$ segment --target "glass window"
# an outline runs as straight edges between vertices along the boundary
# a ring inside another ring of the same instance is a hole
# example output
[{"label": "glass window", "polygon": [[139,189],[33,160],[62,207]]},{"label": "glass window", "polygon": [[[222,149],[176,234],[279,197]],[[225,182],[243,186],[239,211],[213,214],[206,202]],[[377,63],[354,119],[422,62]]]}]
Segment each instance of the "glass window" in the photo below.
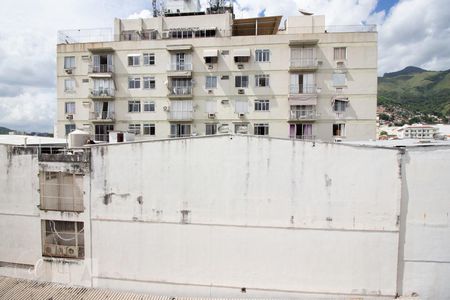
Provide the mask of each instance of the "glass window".
[{"label": "glass window", "polygon": [[69,57],[64,57],[64,69],[74,69],[75,67],[75,57],[73,56],[67,56]]},{"label": "glass window", "polygon": [[235,87],[242,88],[247,88],[248,86],[248,76],[235,76]]},{"label": "glass window", "polygon": [[146,89],[155,89],[156,85],[156,82],[154,77],[143,77],[143,83],[144,81],[143,88]]},{"label": "glass window", "polygon": [[206,76],[206,80],[205,87],[207,89],[212,89],[217,88],[217,76]]},{"label": "glass window", "polygon": [[75,102],[66,102],[65,105],[65,113],[68,114],[75,114]]},{"label": "glass window", "polygon": [[208,135],[215,135],[217,132],[217,124],[213,124],[209,123],[211,124],[205,124],[205,134]]},{"label": "glass window", "polygon": [[140,82],[141,78],[139,77],[129,77],[128,80],[128,88],[131,89],[139,89],[140,87]]},{"label": "glass window", "polygon": [[343,60],[347,59],[347,56],[346,47],[337,47],[335,48],[334,49],[334,60]]},{"label": "glass window", "polygon": [[128,66],[139,66],[140,64],[140,55],[129,55],[128,58]]},{"label": "glass window", "polygon": [[343,73],[336,73],[334,74],[333,75],[333,86],[345,86],[346,84],[346,75]]},{"label": "glass window", "polygon": [[333,124],[333,136],[345,136],[345,124]]},{"label": "glass window", "polygon": [[42,256],[55,257],[76,259],[80,259],[84,258],[84,229],[83,222],[63,221],[43,220],[43,235],[43,241]]},{"label": "glass window", "polygon": [[75,90],[75,80],[73,79],[65,79],[64,82],[64,91],[67,92],[74,92]]},{"label": "glass window", "polygon": [[144,112],[154,112],[155,110],[155,103],[152,101],[144,101]]},{"label": "glass window", "polygon": [[270,105],[270,104],[269,100],[255,100],[255,111],[269,111]]},{"label": "glass window", "polygon": [[270,60],[270,50],[268,49],[257,49],[255,52],[255,60],[258,62],[269,62]]},{"label": "glass window", "polygon": [[171,137],[183,137],[190,136],[191,132],[191,125],[189,124],[171,124]]},{"label": "glass window", "polygon": [[76,125],[74,124],[66,124],[65,127],[65,135],[67,135],[73,131],[77,130],[76,129]]},{"label": "glass window", "polygon": [[269,85],[269,81],[270,75],[255,75],[255,86],[258,87],[268,87]]},{"label": "glass window", "polygon": [[333,110],[336,112],[345,112],[347,105],[347,101],[337,100],[336,99],[333,106]]},{"label": "glass window", "polygon": [[257,135],[268,135],[269,133],[269,124],[263,123],[265,124],[255,124],[254,127],[254,134]]},{"label": "glass window", "polygon": [[129,132],[138,135],[140,134],[141,128],[140,124],[129,124],[128,129]]},{"label": "glass window", "polygon": [[153,53],[144,53],[143,55],[144,65],[148,66],[149,65],[155,65],[155,54]]},{"label": "glass window", "polygon": [[150,135],[154,136],[155,134],[155,124],[143,124],[143,134],[146,135]]},{"label": "glass window", "polygon": [[136,112],[140,112],[141,110],[141,102],[139,101],[128,101],[128,112],[132,113]]}]

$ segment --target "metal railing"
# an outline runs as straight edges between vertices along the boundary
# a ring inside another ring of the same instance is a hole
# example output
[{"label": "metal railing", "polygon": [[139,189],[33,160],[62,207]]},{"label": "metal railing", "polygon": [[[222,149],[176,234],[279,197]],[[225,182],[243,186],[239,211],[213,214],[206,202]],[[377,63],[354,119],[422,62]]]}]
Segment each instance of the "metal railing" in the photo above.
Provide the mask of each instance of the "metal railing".
[{"label": "metal railing", "polygon": [[58,31],[57,40],[57,44],[70,44],[79,43],[102,42],[108,42],[113,41],[113,28],[98,28],[96,29],[91,29],[69,30],[64,30]]},{"label": "metal railing", "polygon": [[95,89],[90,89],[90,96],[93,97],[114,97],[115,93],[115,90],[112,88],[93,88]]},{"label": "metal railing", "polygon": [[306,58],[302,59],[291,59],[290,62],[290,68],[314,68],[318,67],[318,60],[315,58]]},{"label": "metal railing", "polygon": [[185,96],[192,95],[192,86],[185,86],[181,87],[169,87],[169,95],[174,96],[180,96],[187,95]]},{"label": "metal railing", "polygon": [[316,110],[291,110],[290,113],[290,120],[309,120],[316,119],[317,117],[317,115]]},{"label": "metal railing", "polygon": [[316,85],[314,84],[305,85],[303,84],[298,84],[294,85],[290,85],[289,88],[290,94],[316,94],[317,92]]},{"label": "metal railing", "polygon": [[101,111],[103,112],[91,112],[90,115],[90,120],[111,120],[111,121],[115,119],[115,113],[113,112]]},{"label": "metal railing", "polygon": [[190,63],[172,63],[168,65],[168,71],[192,71],[192,64]]},{"label": "metal railing", "polygon": [[114,71],[114,66],[112,65],[105,64],[95,65],[91,64],[90,63],[88,72],[91,73],[113,73]]},{"label": "metal railing", "polygon": [[169,119],[172,120],[192,120],[193,118],[193,112],[191,111],[170,111],[169,115]]}]

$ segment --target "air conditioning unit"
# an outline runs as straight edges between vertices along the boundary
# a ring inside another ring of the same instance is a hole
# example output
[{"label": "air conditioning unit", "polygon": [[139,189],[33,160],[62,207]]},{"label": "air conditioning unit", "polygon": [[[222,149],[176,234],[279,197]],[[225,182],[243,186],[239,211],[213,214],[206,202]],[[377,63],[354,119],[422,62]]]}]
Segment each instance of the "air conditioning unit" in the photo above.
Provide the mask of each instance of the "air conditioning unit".
[{"label": "air conditioning unit", "polygon": [[335,137],[334,142],[339,143],[337,142],[342,142],[342,138],[336,138]]},{"label": "air conditioning unit", "polygon": [[66,249],[66,257],[72,257],[77,258],[79,255],[79,247],[73,246],[67,246]]},{"label": "air conditioning unit", "polygon": [[239,126],[238,131],[237,129],[237,133],[244,134],[248,134],[248,126]]},{"label": "air conditioning unit", "polygon": [[213,65],[211,64],[209,64],[208,67],[208,69],[213,69]]},{"label": "air conditioning unit", "polygon": [[55,256],[57,254],[56,249],[56,245],[46,245],[44,248],[44,255],[49,256]]},{"label": "air conditioning unit", "polygon": [[243,89],[239,89],[238,92],[238,94],[245,94],[245,90]]},{"label": "air conditioning unit", "polygon": [[170,107],[166,106],[165,107],[164,105],[163,110],[168,112],[169,110],[170,112]]},{"label": "air conditioning unit", "polygon": [[72,74],[72,69],[65,69],[66,74]]},{"label": "air conditioning unit", "polygon": [[239,114],[239,118],[244,118],[245,117],[245,113],[239,113],[238,116]]},{"label": "air conditioning unit", "polygon": [[238,69],[244,69],[244,65],[243,64],[239,64],[237,65]]},{"label": "air conditioning unit", "polygon": [[229,104],[229,100],[227,99],[223,99],[225,100],[221,100],[221,104]]},{"label": "air conditioning unit", "polygon": [[66,252],[67,246],[65,246],[57,245],[56,248],[56,255],[59,256],[65,256],[66,254]]},{"label": "air conditioning unit", "polygon": [[208,94],[213,94],[213,90],[208,90]]},{"label": "air conditioning unit", "polygon": [[208,118],[213,119],[215,118],[215,113],[208,113]]},{"label": "air conditioning unit", "polygon": [[68,114],[67,116],[66,114],[66,119],[69,120],[73,120],[73,114]]}]

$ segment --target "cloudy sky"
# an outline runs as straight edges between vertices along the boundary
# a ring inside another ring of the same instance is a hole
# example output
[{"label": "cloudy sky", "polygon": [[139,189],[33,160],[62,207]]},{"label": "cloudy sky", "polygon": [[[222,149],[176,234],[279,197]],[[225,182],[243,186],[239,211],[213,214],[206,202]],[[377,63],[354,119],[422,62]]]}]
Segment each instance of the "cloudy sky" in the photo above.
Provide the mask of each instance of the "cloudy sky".
[{"label": "cloudy sky", "polygon": [[[56,39],[58,29],[103,28],[113,27],[113,18],[142,17],[150,15],[151,0],[2,0],[0,15],[0,126],[20,130],[52,132],[55,117],[56,99],[55,85]],[[432,70],[443,70],[450,69],[450,12],[448,0],[275,0],[237,0],[235,6],[237,17],[252,17],[258,15],[288,15],[297,14],[298,7],[318,14],[324,14],[328,25],[377,24],[379,33],[379,74],[398,70],[410,65]],[[203,5],[207,0],[201,0]]]}]

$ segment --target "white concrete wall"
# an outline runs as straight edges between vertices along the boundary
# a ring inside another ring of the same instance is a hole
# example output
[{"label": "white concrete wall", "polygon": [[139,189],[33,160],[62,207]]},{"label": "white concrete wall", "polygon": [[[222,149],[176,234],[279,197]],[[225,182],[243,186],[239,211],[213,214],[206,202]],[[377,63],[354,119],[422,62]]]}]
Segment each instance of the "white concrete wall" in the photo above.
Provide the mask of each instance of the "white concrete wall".
[{"label": "white concrete wall", "polygon": [[450,210],[450,183],[449,179],[450,169],[450,152],[448,148],[435,148],[428,150],[409,150],[406,157],[405,166],[407,190],[406,199],[408,203],[404,260],[404,275],[403,290],[405,294],[417,293],[423,299],[450,299],[450,220],[449,216]]},{"label": "white concrete wall", "polygon": [[[287,296],[291,293],[297,296],[310,292],[339,295],[346,294],[395,295],[396,280],[398,229],[396,223],[399,212],[400,182],[398,177],[397,150],[359,148],[327,144],[316,144],[240,136],[230,137],[222,137],[142,143],[93,148],[92,201],[93,231],[93,258],[98,261],[98,269],[94,272],[98,286],[110,286],[126,288],[133,281],[140,290],[167,293],[159,284],[180,285],[187,288],[178,294],[189,291],[190,295],[239,296],[241,287],[246,287],[248,296],[261,296],[270,297],[277,293]],[[182,224],[181,210],[189,210],[187,224]],[[377,164],[367,165],[374,156],[378,158]],[[148,282],[148,286],[140,286],[137,282]]]}]

